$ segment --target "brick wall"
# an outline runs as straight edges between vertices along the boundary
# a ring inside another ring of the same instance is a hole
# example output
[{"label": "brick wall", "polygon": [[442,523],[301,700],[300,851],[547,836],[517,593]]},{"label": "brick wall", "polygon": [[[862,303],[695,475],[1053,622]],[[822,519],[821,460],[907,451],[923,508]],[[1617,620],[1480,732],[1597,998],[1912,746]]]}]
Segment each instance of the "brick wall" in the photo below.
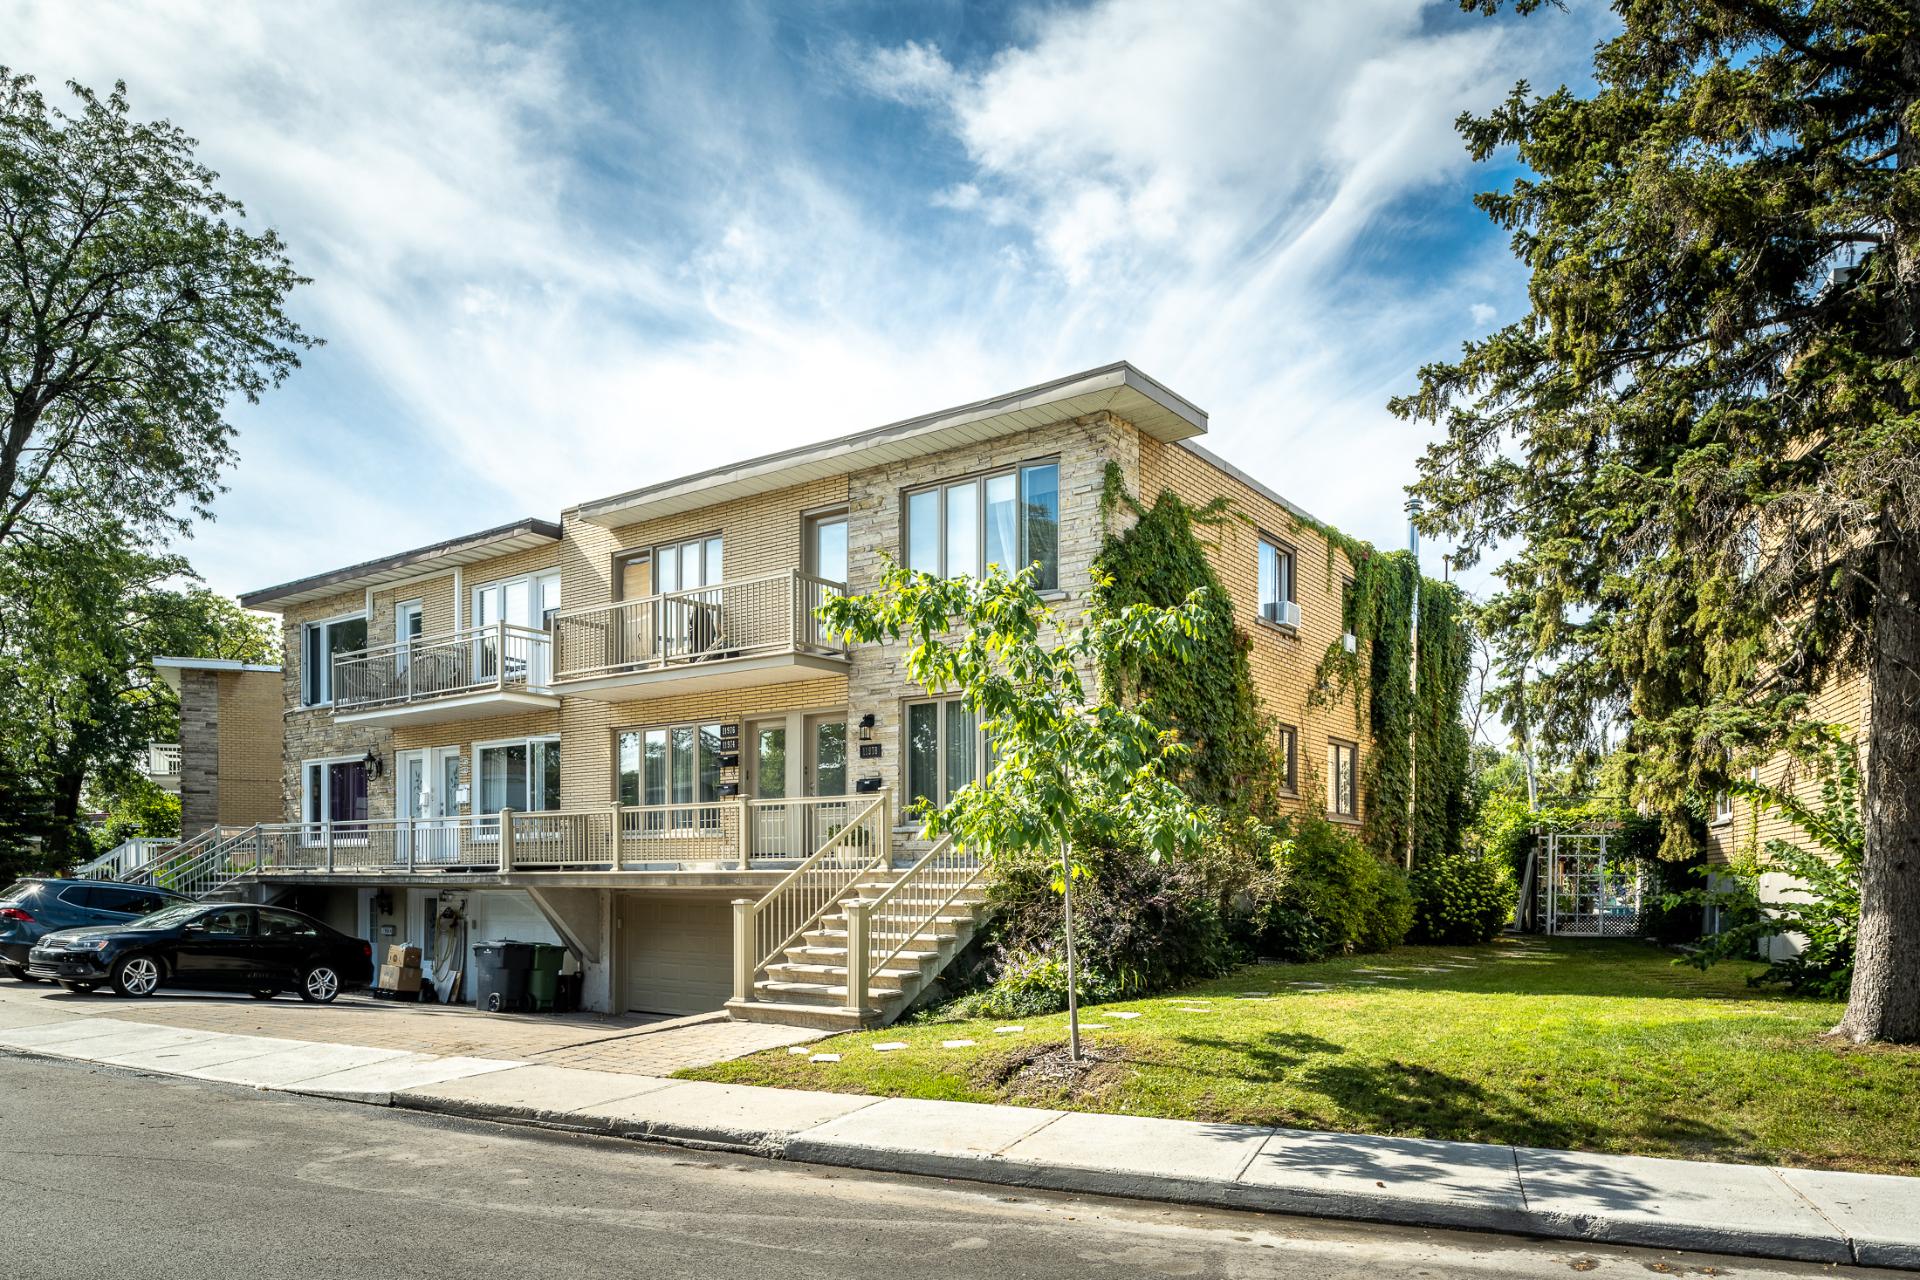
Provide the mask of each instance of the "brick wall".
[{"label": "brick wall", "polygon": [[218,672],[218,759],[217,822],[224,825],[244,825],[281,820],[282,741],[282,681],[280,673],[256,671]]},{"label": "brick wall", "polygon": [[[1141,473],[1136,493],[1147,506],[1166,488],[1192,506],[1226,495],[1249,522],[1231,520],[1204,532],[1212,565],[1233,602],[1235,614],[1251,641],[1250,662],[1255,689],[1266,711],[1280,722],[1298,731],[1298,793],[1291,806],[1298,812],[1325,812],[1325,770],[1331,740],[1354,742],[1360,747],[1357,774],[1363,774],[1369,750],[1364,689],[1333,707],[1308,705],[1322,657],[1342,636],[1341,589],[1353,572],[1343,552],[1285,507],[1236,476],[1187,449],[1140,436]],[[1263,533],[1291,549],[1295,558],[1295,595],[1302,614],[1298,630],[1271,625],[1259,619],[1257,543]],[[1356,794],[1356,810],[1364,815],[1364,794]]]},{"label": "brick wall", "polygon": [[[1707,838],[1709,861],[1722,864],[1735,857],[1747,857],[1762,852],[1769,841],[1779,839],[1812,848],[1802,831],[1777,811],[1759,812],[1751,801],[1735,795],[1730,820],[1710,823]],[[1847,725],[1864,763],[1870,707],[1870,687],[1864,674],[1837,681],[1810,701],[1808,719]],[[1781,753],[1759,766],[1758,780],[1817,804],[1820,790],[1819,781],[1806,766]]]}]

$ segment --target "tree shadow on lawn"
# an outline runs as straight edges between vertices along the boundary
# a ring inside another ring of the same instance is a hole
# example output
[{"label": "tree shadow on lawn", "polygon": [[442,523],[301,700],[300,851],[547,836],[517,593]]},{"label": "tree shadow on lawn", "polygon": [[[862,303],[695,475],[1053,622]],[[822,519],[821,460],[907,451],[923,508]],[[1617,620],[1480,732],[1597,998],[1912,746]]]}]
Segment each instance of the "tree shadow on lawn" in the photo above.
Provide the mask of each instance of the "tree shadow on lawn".
[{"label": "tree shadow on lawn", "polygon": [[[1574,1150],[1631,1151],[1755,1158],[1760,1144],[1745,1126],[1668,1113],[1641,1120],[1623,1107],[1602,1121],[1556,1112],[1557,1096],[1551,1080],[1540,1085],[1537,1103],[1493,1090],[1472,1080],[1426,1066],[1398,1061],[1366,1061],[1347,1056],[1345,1047],[1316,1036],[1293,1032],[1271,1032],[1242,1039],[1182,1035],[1177,1042],[1234,1055],[1248,1070],[1227,1072],[1241,1085],[1270,1082],[1318,1095],[1332,1105],[1326,1112],[1309,1116],[1279,1108],[1246,1116],[1251,1122],[1319,1128],[1323,1124],[1364,1133]],[[1179,1067],[1200,1076],[1212,1074],[1180,1062]]]}]

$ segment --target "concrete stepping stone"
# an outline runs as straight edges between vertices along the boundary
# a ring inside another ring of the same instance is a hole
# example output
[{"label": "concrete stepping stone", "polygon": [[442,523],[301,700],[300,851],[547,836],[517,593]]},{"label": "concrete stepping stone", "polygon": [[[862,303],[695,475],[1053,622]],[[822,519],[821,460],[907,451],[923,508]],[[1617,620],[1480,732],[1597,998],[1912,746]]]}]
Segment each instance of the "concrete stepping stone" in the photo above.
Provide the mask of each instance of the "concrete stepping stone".
[{"label": "concrete stepping stone", "polygon": [[809,1061],[813,1063],[836,1063],[842,1061],[842,1055],[835,1053],[815,1053],[809,1056]]},{"label": "concrete stepping stone", "polygon": [[976,1042],[970,1039],[954,1039],[942,1041],[942,1047],[946,1049],[956,1049],[960,1048],[973,1047]]},{"label": "concrete stepping stone", "polygon": [[809,1048],[801,1046],[790,1046],[787,1050],[788,1054],[794,1056],[809,1056],[812,1052]]},{"label": "concrete stepping stone", "polygon": [[993,1029],[995,1034],[1005,1035],[1025,1032],[1026,1028],[1022,1025],[999,1026]]},{"label": "concrete stepping stone", "polygon": [[874,1051],[882,1053],[892,1052],[908,1048],[907,1042],[887,1042],[875,1044],[871,1046]]},{"label": "concrete stepping stone", "polygon": [[1097,1022],[1081,1023],[1079,1028],[1083,1031],[1110,1029],[1110,1024]]},{"label": "concrete stepping stone", "polygon": [[1127,1012],[1117,1011],[1107,1015],[1113,1018],[1123,1020],[1130,1020],[1138,1018],[1142,1015],[1137,1012]]}]

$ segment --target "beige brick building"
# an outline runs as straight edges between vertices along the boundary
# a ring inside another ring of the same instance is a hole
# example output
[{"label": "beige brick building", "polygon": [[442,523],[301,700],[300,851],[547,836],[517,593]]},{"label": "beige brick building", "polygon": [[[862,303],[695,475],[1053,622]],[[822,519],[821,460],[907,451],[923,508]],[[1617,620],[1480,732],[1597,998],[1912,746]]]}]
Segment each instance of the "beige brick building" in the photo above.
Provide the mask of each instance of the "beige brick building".
[{"label": "beige brick building", "polygon": [[445,934],[559,941],[573,951],[591,1007],[682,1013],[717,1008],[776,963],[739,936],[736,901],[758,901],[824,845],[884,850],[883,866],[907,866],[922,852],[903,810],[916,795],[938,801],[986,769],[984,742],[962,707],[909,686],[898,646],[844,647],[822,632],[813,611],[832,592],[870,590],[888,560],[946,575],[1034,562],[1063,620],[1083,609],[1104,532],[1100,498],[1109,463],[1147,501],[1168,487],[1194,504],[1226,495],[1247,518],[1214,537],[1215,565],[1251,638],[1257,692],[1284,733],[1295,804],[1357,823],[1365,754],[1353,707],[1309,708],[1320,656],[1341,640],[1341,597],[1351,568],[1297,507],[1193,443],[1207,430],[1206,413],[1129,365],[1116,364],[987,400],[575,505],[554,522],[532,519],[249,593],[242,603],[281,615],[288,657],[280,685],[279,829],[263,834],[256,882],[375,942],[410,941],[458,966]]},{"label": "beige brick building", "polygon": [[156,673],[178,696],[181,731],[179,744],[153,744],[148,773],[181,796],[182,830],[188,835],[216,826],[243,826],[279,820],[283,813],[281,778],[283,693],[280,667],[223,660],[162,656],[154,661]]}]

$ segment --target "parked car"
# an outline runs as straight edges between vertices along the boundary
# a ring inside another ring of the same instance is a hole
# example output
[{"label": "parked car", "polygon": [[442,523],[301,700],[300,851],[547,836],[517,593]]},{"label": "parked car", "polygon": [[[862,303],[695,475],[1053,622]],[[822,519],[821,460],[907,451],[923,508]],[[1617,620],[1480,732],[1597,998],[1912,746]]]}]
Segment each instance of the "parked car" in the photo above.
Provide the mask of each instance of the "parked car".
[{"label": "parked car", "polygon": [[330,1003],[341,991],[366,987],[372,976],[372,944],[340,933],[308,915],[283,908],[193,902],[164,909],[134,921],[106,927],[64,930],[44,935],[29,952],[28,973],[57,982],[73,992],[108,985],[124,996],[145,997],[164,987],[247,992],[264,1000],[291,989],[309,1002]]},{"label": "parked car", "polygon": [[134,920],[168,906],[192,903],[192,899],[165,889],[107,881],[31,878],[18,881],[0,893],[0,967],[15,980],[35,981],[26,968],[32,944],[48,932],[70,928],[113,925]]}]

